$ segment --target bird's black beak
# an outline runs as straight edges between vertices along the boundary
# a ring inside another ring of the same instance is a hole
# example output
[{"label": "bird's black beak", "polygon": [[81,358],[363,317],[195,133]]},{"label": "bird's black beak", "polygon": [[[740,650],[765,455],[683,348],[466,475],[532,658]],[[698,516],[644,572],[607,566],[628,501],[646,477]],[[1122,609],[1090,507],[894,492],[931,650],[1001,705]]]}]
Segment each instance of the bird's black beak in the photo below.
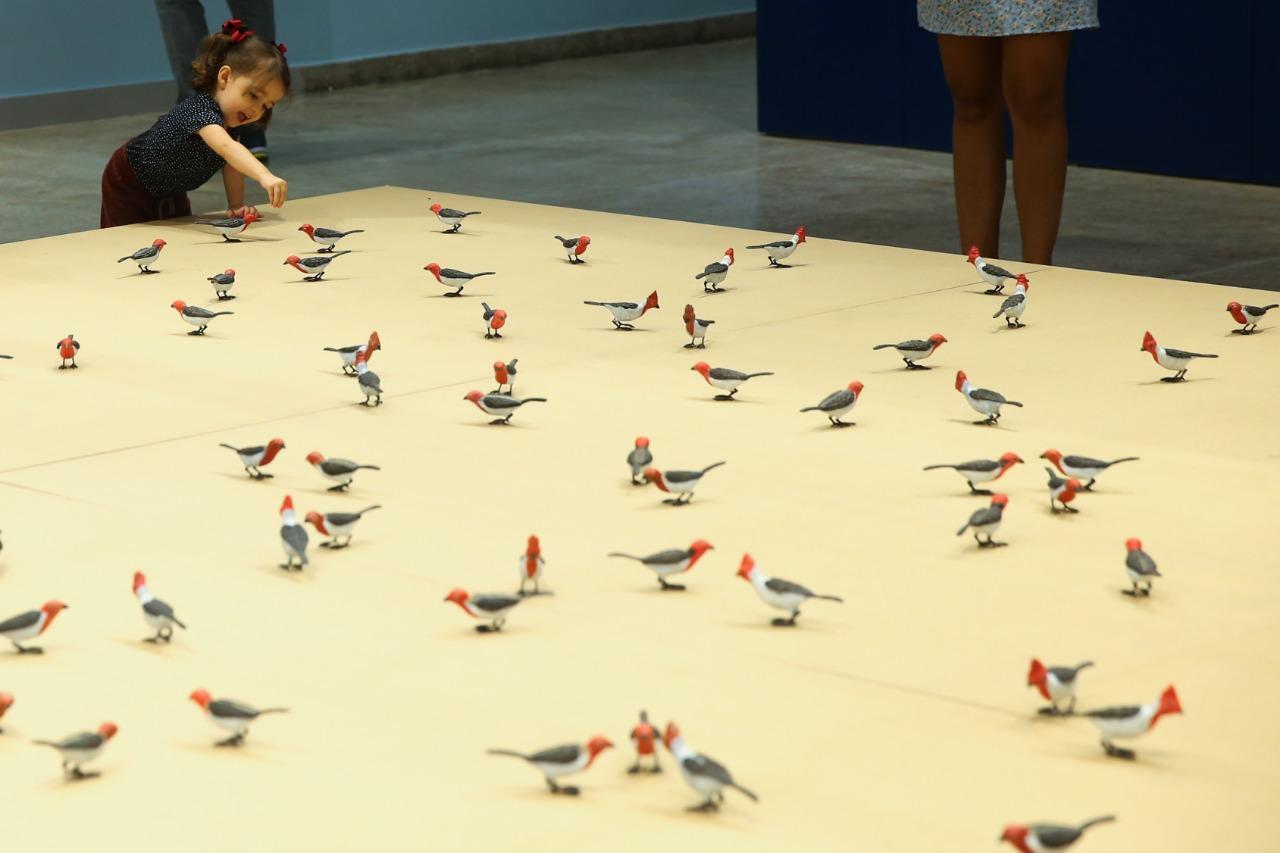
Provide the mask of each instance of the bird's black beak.
[{"label": "bird's black beak", "polygon": [[288,265],[289,262],[286,259],[286,261],[281,264],[283,265]]}]

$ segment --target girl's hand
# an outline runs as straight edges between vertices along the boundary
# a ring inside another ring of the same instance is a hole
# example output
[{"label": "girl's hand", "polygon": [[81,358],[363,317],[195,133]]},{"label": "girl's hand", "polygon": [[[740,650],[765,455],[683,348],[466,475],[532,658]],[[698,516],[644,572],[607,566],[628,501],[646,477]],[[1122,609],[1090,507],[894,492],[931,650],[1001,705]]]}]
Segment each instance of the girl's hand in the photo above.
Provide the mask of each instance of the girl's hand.
[{"label": "girl's hand", "polygon": [[261,216],[254,205],[244,205],[244,206],[228,209],[227,214],[227,218],[242,218],[251,213],[257,217]]},{"label": "girl's hand", "polygon": [[281,207],[287,199],[287,182],[284,180],[268,172],[259,182],[262,187],[267,193],[269,197],[271,206],[276,207]]}]

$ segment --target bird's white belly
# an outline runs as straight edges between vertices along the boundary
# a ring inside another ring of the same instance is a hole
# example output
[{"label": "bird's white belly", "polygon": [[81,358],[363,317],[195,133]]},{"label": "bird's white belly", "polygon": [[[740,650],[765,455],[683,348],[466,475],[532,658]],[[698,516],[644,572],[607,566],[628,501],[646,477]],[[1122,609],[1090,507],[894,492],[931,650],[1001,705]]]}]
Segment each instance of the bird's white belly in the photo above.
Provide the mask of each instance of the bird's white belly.
[{"label": "bird's white belly", "polygon": [[208,713],[207,715],[214,724],[224,729],[237,734],[241,734],[247,731],[248,726],[251,721],[245,718],[233,717],[223,717]]},{"label": "bird's white belly", "polygon": [[787,259],[796,249],[799,243],[792,243],[788,245],[780,247],[771,247],[767,249],[769,256],[775,259]]},{"label": "bird's white belly", "polygon": [[717,780],[708,776],[692,774],[681,763],[681,769],[682,775],[687,784],[696,791],[705,796],[710,796],[723,790],[723,785]]},{"label": "bird's white belly", "polygon": [[331,537],[343,537],[350,536],[353,532],[356,522],[352,522],[348,524],[339,525],[326,521],[325,525]]},{"label": "bird's white belly", "polygon": [[158,631],[171,626],[172,622],[168,617],[149,613],[143,611],[144,618],[150,627]]},{"label": "bird's white belly", "polygon": [[1046,686],[1052,701],[1056,703],[1062,700],[1071,699],[1074,695],[1074,683],[1063,684],[1058,678],[1051,673],[1046,676]]},{"label": "bird's white belly", "polygon": [[1104,470],[1100,468],[1087,468],[1072,466],[1062,462],[1062,468],[1069,477],[1080,479],[1094,479]]},{"label": "bird's white belly", "polygon": [[678,493],[690,493],[694,491],[701,477],[679,483],[674,483],[664,477],[664,482],[669,492]]},{"label": "bird's white belly", "polygon": [[972,525],[970,529],[975,532],[984,534],[991,536],[999,529],[1002,520],[998,520],[998,521],[986,523],[987,524]]},{"label": "bird's white belly", "polygon": [[1002,472],[1001,467],[988,471],[965,470],[960,472],[969,482],[976,484],[990,482],[996,479]]},{"label": "bird's white belly", "polygon": [[977,399],[967,394],[966,398],[973,409],[978,412],[987,415],[998,414],[1002,404],[998,402],[989,400]]},{"label": "bird's white belly", "polygon": [[61,753],[64,759],[71,762],[77,766],[85,764],[93,760],[99,756],[102,750],[102,746],[92,749],[76,749],[62,750]]},{"label": "bird's white belly", "polygon": [[665,564],[649,564],[649,566],[659,577],[664,577],[685,572],[688,569],[691,558],[686,558],[677,563]]},{"label": "bird's white belly", "polygon": [[206,325],[210,318],[202,318],[189,316],[185,313],[181,315],[184,321],[194,326],[199,326]]},{"label": "bird's white belly", "polygon": [[1190,362],[1190,359],[1170,357],[1166,352],[1160,351],[1158,354],[1158,364],[1168,370],[1175,371],[1179,371],[1187,368]]},{"label": "bird's white belly", "polygon": [[1091,718],[1094,723],[1104,736],[1109,739],[1120,738],[1133,738],[1141,735],[1148,730],[1148,720],[1145,715],[1140,714],[1129,718],[1121,719],[1113,719]]},{"label": "bird's white belly", "polygon": [[38,622],[30,626],[12,630],[5,632],[4,636],[10,640],[16,642],[20,642],[34,638],[40,634],[40,623]]},{"label": "bird's white belly", "polygon": [[568,764],[558,764],[539,762],[531,762],[542,772],[549,778],[553,779],[580,771],[585,765],[587,760],[585,750],[576,761]]},{"label": "bird's white belly", "polygon": [[719,379],[712,377],[708,377],[708,382],[714,387],[724,390],[734,390],[745,380],[733,379]]}]

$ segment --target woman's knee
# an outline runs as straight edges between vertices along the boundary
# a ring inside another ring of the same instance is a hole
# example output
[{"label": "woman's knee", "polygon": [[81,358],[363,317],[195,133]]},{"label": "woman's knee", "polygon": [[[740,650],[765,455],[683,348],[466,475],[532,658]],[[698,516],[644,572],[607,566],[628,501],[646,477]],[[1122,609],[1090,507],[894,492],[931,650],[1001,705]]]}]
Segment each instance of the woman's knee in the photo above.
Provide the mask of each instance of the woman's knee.
[{"label": "woman's knee", "polygon": [[1064,94],[1060,80],[1016,79],[1006,80],[1004,87],[1004,99],[1008,109],[1011,121],[1018,124],[1037,125],[1045,125],[1064,120],[1065,111]]}]

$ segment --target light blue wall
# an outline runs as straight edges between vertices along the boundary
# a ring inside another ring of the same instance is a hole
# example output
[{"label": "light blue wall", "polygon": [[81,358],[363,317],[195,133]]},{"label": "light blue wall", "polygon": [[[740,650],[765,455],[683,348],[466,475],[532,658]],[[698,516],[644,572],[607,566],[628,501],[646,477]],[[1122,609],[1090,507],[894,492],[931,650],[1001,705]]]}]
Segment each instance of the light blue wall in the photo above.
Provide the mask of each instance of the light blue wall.
[{"label": "light blue wall", "polygon": [[[427,0],[276,0],[277,37],[288,44],[290,61],[299,66],[461,45],[508,41],[588,30],[701,18],[755,10],[754,0]],[[152,0],[0,0],[0,98],[169,79],[169,69]],[[224,0],[204,0],[205,13],[211,28],[229,16]]]}]

